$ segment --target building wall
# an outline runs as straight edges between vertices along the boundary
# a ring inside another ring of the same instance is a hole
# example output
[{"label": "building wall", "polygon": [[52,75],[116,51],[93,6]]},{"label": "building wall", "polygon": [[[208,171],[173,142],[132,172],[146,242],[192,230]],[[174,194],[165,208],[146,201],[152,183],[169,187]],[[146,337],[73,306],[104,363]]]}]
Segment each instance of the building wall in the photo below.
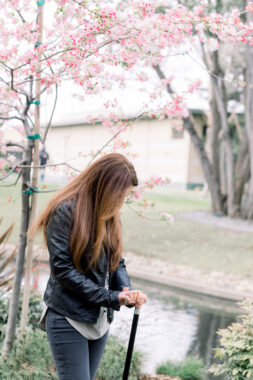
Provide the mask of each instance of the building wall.
[{"label": "building wall", "polygon": [[[170,121],[166,120],[145,119],[136,121],[133,125],[120,135],[123,141],[129,141],[129,146],[125,149],[116,149],[124,154],[130,153],[131,159],[137,171],[138,176],[140,180],[144,180],[153,175],[158,175],[164,178],[169,177],[172,181],[171,185],[180,185],[185,187],[187,183],[204,183],[202,170],[197,156],[191,143],[188,132],[178,132],[171,128]],[[49,154],[51,162],[56,163],[67,161],[74,167],[80,170],[85,168],[90,159],[90,153],[94,154],[113,136],[109,129],[100,125],[82,125],[77,125],[53,127],[49,132],[46,145],[46,149]],[[5,134],[5,138],[15,141],[20,141],[20,136],[14,129]],[[65,175],[67,171],[58,165],[57,170],[58,175]],[[103,151],[106,152],[112,151],[113,147],[113,142]],[[89,157],[80,157],[86,155]]]},{"label": "building wall", "polygon": [[[137,170],[138,177],[143,180],[147,179],[152,175],[157,175],[171,178],[174,184],[184,184],[187,182],[188,170],[188,161],[190,145],[190,139],[187,133],[184,132],[182,138],[173,138],[173,134],[172,129],[168,120],[159,121],[155,120],[141,120],[135,122],[133,126],[127,129],[127,131],[121,134],[122,139],[130,143],[129,147],[121,151],[123,154],[127,152],[136,156],[131,159]],[[83,154],[87,154],[91,151],[95,152],[103,146],[112,136],[108,129],[100,125],[79,125],[81,126],[61,127],[57,127],[53,128],[48,137],[47,149],[52,160],[56,162],[64,161],[77,156],[79,152]],[[88,159],[80,158],[81,159],[70,161],[72,165],[82,170],[88,162]],[[112,145],[106,151],[112,150]]]}]

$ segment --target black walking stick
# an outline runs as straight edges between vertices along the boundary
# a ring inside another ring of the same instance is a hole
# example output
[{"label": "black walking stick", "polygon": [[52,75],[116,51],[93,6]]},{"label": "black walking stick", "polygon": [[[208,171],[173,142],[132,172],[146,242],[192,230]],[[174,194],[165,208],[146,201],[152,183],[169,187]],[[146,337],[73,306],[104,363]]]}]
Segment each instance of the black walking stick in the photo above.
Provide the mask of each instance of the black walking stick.
[{"label": "black walking stick", "polygon": [[123,376],[122,380],[126,380],[128,379],[131,361],[134,345],[136,332],[137,330],[139,316],[140,312],[140,308],[136,307],[135,308],[132,324],[130,336],[128,346],[124,369]]}]

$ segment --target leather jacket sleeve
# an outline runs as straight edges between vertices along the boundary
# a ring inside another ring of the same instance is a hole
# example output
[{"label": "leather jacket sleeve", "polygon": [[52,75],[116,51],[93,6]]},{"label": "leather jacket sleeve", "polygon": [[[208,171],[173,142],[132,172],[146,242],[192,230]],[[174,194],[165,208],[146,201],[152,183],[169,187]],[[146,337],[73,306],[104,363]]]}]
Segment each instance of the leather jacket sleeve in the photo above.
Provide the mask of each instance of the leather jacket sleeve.
[{"label": "leather jacket sleeve", "polygon": [[47,243],[50,256],[50,263],[52,274],[57,281],[61,284],[62,288],[73,292],[78,296],[83,297],[84,301],[100,306],[109,307],[119,311],[120,308],[118,296],[120,292],[116,290],[109,290],[96,284],[90,279],[75,268],[69,251],[69,242],[72,220],[71,210],[64,204],[60,204],[53,215],[47,229]]},{"label": "leather jacket sleeve", "polygon": [[[126,269],[125,260],[121,257],[119,264],[117,268],[112,277],[112,289],[122,291],[124,287],[128,287],[130,289],[128,290],[133,290],[128,274]],[[131,308],[134,306],[132,305],[126,305],[126,307]]]},{"label": "leather jacket sleeve", "polygon": [[125,260],[121,257],[119,264],[116,270],[113,274],[112,279],[112,289],[122,291],[124,287],[128,287],[131,291],[132,289],[129,277],[126,269]]}]

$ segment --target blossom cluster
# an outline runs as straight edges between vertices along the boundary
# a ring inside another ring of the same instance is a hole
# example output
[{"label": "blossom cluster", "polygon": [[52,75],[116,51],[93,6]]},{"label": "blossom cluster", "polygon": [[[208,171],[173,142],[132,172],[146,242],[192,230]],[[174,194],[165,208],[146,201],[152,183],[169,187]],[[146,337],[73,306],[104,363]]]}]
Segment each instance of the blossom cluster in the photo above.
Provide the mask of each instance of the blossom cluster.
[{"label": "blossom cluster", "polygon": [[[141,83],[149,81],[149,79],[143,68],[162,64],[168,51],[178,48],[187,42],[194,42],[196,38],[207,44],[210,50],[217,50],[222,41],[253,44],[253,25],[243,21],[241,14],[253,11],[253,2],[248,3],[244,10],[234,9],[224,15],[208,11],[208,2],[204,0],[192,9],[182,6],[169,6],[167,1],[128,0],[115,3],[115,7],[108,7],[108,2],[102,0],[98,2],[90,0],[46,0],[43,7],[47,15],[44,21],[44,28],[42,32],[36,22],[41,5],[37,8],[34,3],[28,0],[3,0],[0,18],[0,119],[5,120],[13,119],[23,125],[24,121],[24,111],[28,111],[31,124],[34,119],[34,108],[27,100],[29,96],[33,96],[34,82],[41,77],[42,95],[65,80],[71,80],[83,90],[84,95],[97,94],[112,89],[112,83],[119,83],[123,87],[128,73],[133,69],[137,70],[136,76]],[[180,120],[188,115],[182,94],[172,96],[170,100],[150,113],[151,117],[171,119],[174,126],[180,128]],[[103,125],[109,127],[114,135],[125,130],[127,125],[117,113],[111,112],[103,121]],[[128,142],[123,140],[119,133],[114,141],[113,150],[128,148]],[[188,92],[191,93],[199,88],[201,81],[196,81],[189,86]],[[173,75],[161,81],[163,88],[168,86],[173,79]],[[39,33],[43,32],[42,43],[38,43]],[[154,179],[145,186],[151,187],[156,183]],[[157,93],[151,93],[151,99],[156,99]],[[141,62],[141,70],[136,66]],[[105,109],[111,105],[105,103]]]},{"label": "blossom cluster", "polygon": [[[4,79],[0,86],[0,96],[11,97],[11,105],[15,94],[8,94],[11,79],[15,88],[22,91],[28,90],[31,77],[36,78],[39,70],[42,76],[42,84],[47,88],[66,79],[71,79],[83,88],[87,94],[95,94],[102,90],[107,89],[113,77],[108,77],[108,66],[119,66],[129,70],[141,61],[148,65],[157,65],[163,60],[163,49],[180,46],[184,42],[198,37],[209,45],[212,50],[219,48],[219,41],[227,41],[252,43],[253,39],[252,35],[253,25],[244,23],[240,17],[241,12],[236,9],[225,15],[215,13],[207,14],[204,2],[190,10],[183,6],[167,8],[166,3],[159,1],[159,8],[156,1],[151,2],[140,0],[129,0],[114,9],[104,6],[102,1],[100,6],[94,6],[94,2],[90,0],[77,2],[72,0],[60,1],[55,2],[51,0],[45,1],[45,10],[49,5],[53,12],[55,17],[50,17],[45,24],[43,32],[43,43],[35,47],[40,30],[36,22],[36,9],[31,2],[24,0],[11,1],[3,0],[3,10],[0,17],[0,26],[1,30],[0,43],[1,50],[0,57],[2,78]],[[140,81],[148,80],[141,71],[138,75]],[[252,3],[248,3],[245,12],[252,12]],[[212,38],[207,37],[207,31],[212,32]],[[13,78],[10,78],[10,69],[12,69]],[[5,107],[4,111],[8,114],[9,110]],[[160,13],[156,9],[163,9]],[[43,58],[39,59],[41,53]]]}]

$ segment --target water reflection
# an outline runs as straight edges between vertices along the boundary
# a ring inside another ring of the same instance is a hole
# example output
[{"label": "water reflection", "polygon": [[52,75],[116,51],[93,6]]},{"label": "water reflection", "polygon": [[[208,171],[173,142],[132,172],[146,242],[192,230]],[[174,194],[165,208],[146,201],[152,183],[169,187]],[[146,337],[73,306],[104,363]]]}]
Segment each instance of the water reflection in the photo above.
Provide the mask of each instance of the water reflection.
[{"label": "water reflection", "polygon": [[[219,337],[217,333],[218,330],[225,328],[232,323],[235,319],[235,317],[231,315],[219,314],[213,312],[201,310],[198,316],[198,327],[190,349],[188,354],[196,354],[203,359],[208,369],[214,361],[213,354],[214,356],[213,348],[219,346]],[[224,376],[216,376],[216,377],[209,375],[208,379],[224,380]]]},{"label": "water reflection", "polygon": [[[139,320],[138,330],[137,331],[135,348],[144,353],[144,368],[146,373],[154,373],[156,365],[169,359],[174,360],[179,360],[185,357],[190,347],[197,329],[197,316],[195,310],[191,310],[178,309],[175,305],[166,303],[153,299],[149,299],[149,302],[142,308]],[[120,312],[115,314],[115,320],[111,327],[111,334],[118,336],[126,342],[128,341],[133,312],[132,309],[122,308]]]},{"label": "water reflection", "polygon": [[[148,303],[142,308],[139,321],[135,344],[135,348],[141,351],[144,357],[144,369],[146,373],[154,373],[157,366],[163,362],[170,360],[176,361],[182,359],[191,354],[195,354],[203,359],[208,368],[213,362],[213,348],[218,346],[218,336],[216,333],[218,329],[225,328],[235,320],[235,317],[239,310],[236,304],[232,301],[224,301],[207,296],[196,295],[180,290],[174,290],[166,286],[158,285],[143,281],[131,280],[135,289],[139,288],[148,294]],[[110,333],[117,336],[127,343],[129,338],[130,331],[133,313],[133,309],[122,307],[120,312],[115,312],[115,317],[110,329]],[[43,293],[45,288],[48,276],[47,270],[40,275],[39,290]],[[224,380],[224,377],[214,377],[208,374],[207,379]]]},{"label": "water reflection", "polygon": [[[135,347],[144,353],[145,364],[144,365],[145,372],[154,373],[157,365],[168,360],[181,360],[188,355],[195,354],[203,359],[208,369],[214,361],[213,354],[213,348],[219,346],[219,338],[216,332],[218,329],[225,328],[233,322],[239,310],[236,304],[232,301],[219,300],[215,298],[204,296],[198,296],[187,292],[170,289],[164,286],[160,286],[143,281],[132,281],[135,288],[139,288],[146,292],[149,297],[149,301],[141,310],[140,320],[137,332]],[[133,311],[122,307],[120,312],[115,314],[115,320],[111,328],[111,333],[117,335],[127,342],[128,340]],[[224,380],[224,376],[216,377],[208,374],[206,379]]]}]

